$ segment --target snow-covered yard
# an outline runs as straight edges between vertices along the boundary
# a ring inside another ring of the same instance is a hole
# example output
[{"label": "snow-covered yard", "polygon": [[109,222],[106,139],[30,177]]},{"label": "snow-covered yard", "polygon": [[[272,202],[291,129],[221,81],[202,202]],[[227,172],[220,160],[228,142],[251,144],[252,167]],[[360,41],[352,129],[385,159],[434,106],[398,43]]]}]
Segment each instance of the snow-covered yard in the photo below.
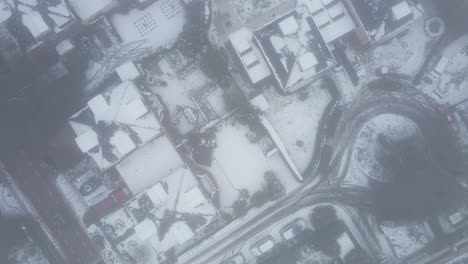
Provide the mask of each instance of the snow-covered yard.
[{"label": "snow-covered yard", "polygon": [[[189,62],[181,61],[184,57],[175,51],[175,56],[167,56],[155,65],[147,65],[147,71],[157,80],[156,83],[162,82],[166,82],[168,86],[160,85],[151,85],[152,91],[160,96],[168,108],[170,122],[182,136],[195,128],[214,118],[222,116],[226,110],[226,106],[224,105],[223,90],[215,84],[197,67]],[[177,71],[176,67],[183,63],[188,63],[185,67]],[[170,58],[176,58],[171,65]]]},{"label": "snow-covered yard", "polygon": [[343,182],[345,184],[360,186],[367,187],[369,178],[367,176],[360,167],[359,164],[355,158],[354,154],[352,158],[353,159],[351,159],[347,174]]},{"label": "snow-covered yard", "polygon": [[239,190],[247,189],[251,195],[256,192],[261,190],[266,183],[264,176],[267,171],[273,171],[288,193],[300,184],[296,180],[282,156],[277,152],[268,158],[267,155],[262,148],[261,144],[272,144],[262,140],[257,143],[251,142],[248,137],[252,133],[247,126],[240,124],[234,116],[224,120],[215,127],[216,131],[217,147],[214,152],[214,160],[212,165],[209,169],[214,176],[219,189],[219,199],[222,207],[231,207],[239,196]]},{"label": "snow-covered yard", "polygon": [[350,59],[352,59],[356,56],[362,68],[367,74],[364,75],[374,75],[376,69],[380,67],[385,66],[389,68],[394,72],[410,76],[414,76],[422,65],[431,45],[437,40],[429,37],[424,30],[424,19],[417,19],[409,28],[390,40],[380,45],[361,53],[357,51],[348,50]]},{"label": "snow-covered yard", "polygon": [[432,236],[429,230],[424,223],[407,223],[403,224],[391,223],[385,223],[380,225],[380,228],[383,234],[392,248],[397,258],[403,258],[423,248],[432,240]]},{"label": "snow-covered yard", "polygon": [[3,182],[1,183],[0,184],[0,215],[7,217],[12,217],[23,216],[27,214],[23,204],[21,202],[11,187],[7,182]]},{"label": "snow-covered yard", "polygon": [[328,91],[320,86],[320,82],[315,82],[303,90],[293,95],[285,96],[280,95],[273,89],[267,90],[264,94],[270,106],[266,113],[266,116],[280,136],[287,150],[300,173],[303,173],[313,158],[313,153],[318,130],[319,123],[326,107],[331,102],[331,97]]}]

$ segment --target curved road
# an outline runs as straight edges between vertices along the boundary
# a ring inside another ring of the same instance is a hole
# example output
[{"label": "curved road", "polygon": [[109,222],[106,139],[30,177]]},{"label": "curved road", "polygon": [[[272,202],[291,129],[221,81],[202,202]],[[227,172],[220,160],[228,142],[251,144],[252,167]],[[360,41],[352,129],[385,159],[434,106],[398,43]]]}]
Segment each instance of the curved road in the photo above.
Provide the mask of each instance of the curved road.
[{"label": "curved road", "polygon": [[[332,202],[358,209],[370,206],[370,193],[366,188],[354,186],[346,186],[342,184],[348,170],[357,136],[362,127],[372,118],[385,113],[392,113],[404,116],[414,121],[422,129],[426,143],[430,146],[427,151],[431,159],[439,161],[444,168],[450,166],[449,161],[443,159],[444,154],[436,153],[429,150],[449,144],[456,143],[448,121],[435,102],[429,97],[423,94],[406,82],[395,80],[385,79],[383,83],[385,87],[374,87],[376,83],[360,93],[355,101],[349,105],[337,125],[335,136],[330,137],[323,132],[319,141],[320,147],[318,151],[319,163],[325,146],[333,146],[334,148],[329,168],[319,170],[315,169],[298,190],[283,199],[245,222],[238,227],[228,226],[229,230],[215,238],[203,242],[179,258],[179,263],[212,263],[223,256],[228,251],[239,246],[249,238],[277,221],[302,208],[316,204]],[[372,225],[363,218],[359,217],[359,210],[349,212],[355,215],[354,219],[359,231],[367,240],[367,250],[378,255],[381,251],[372,232]],[[330,120],[324,120],[324,127]]]}]

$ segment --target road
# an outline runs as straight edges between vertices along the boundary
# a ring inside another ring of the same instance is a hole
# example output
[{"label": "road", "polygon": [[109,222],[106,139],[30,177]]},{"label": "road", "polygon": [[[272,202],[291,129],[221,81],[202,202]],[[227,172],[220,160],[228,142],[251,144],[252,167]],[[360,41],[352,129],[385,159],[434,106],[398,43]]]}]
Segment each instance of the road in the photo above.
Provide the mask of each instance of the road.
[{"label": "road", "polygon": [[[370,204],[370,191],[362,187],[341,185],[347,172],[351,160],[352,152],[357,136],[362,127],[371,119],[381,114],[390,113],[401,115],[410,119],[420,127],[426,142],[433,143],[427,153],[432,160],[436,161],[445,168],[451,164],[443,157],[444,153],[433,152],[432,149],[443,148],[442,144],[451,144],[456,142],[447,119],[439,110],[438,105],[429,97],[421,93],[407,82],[392,80],[388,80],[395,84],[391,89],[380,87],[366,89],[358,95],[357,100],[347,107],[345,113],[338,122],[336,135],[332,136],[323,133],[319,133],[320,140],[319,160],[315,163],[320,164],[320,157],[325,146],[334,146],[330,168],[319,171],[316,166],[299,189],[264,211],[234,226],[229,226],[221,234],[217,234],[211,239],[203,242],[181,256],[178,263],[202,264],[213,263],[222,258],[230,249],[238,247],[251,237],[277,221],[300,209],[319,203],[334,203],[355,208],[367,208]],[[372,224],[363,218],[362,219],[355,210],[354,220],[358,229],[359,235],[366,237],[367,245],[362,245],[375,256],[383,253],[373,235]],[[327,127],[329,120],[325,120],[323,126]]]},{"label": "road", "polygon": [[8,158],[4,160],[5,167],[11,175],[16,185],[19,189],[26,197],[37,212],[41,221],[46,227],[50,231],[50,235],[54,238],[59,251],[64,259],[60,260],[57,264],[67,263],[72,264],[90,264],[99,263],[100,257],[82,228],[66,204],[53,183],[54,175],[40,167],[38,161],[28,156],[25,153],[19,152],[9,154]]}]

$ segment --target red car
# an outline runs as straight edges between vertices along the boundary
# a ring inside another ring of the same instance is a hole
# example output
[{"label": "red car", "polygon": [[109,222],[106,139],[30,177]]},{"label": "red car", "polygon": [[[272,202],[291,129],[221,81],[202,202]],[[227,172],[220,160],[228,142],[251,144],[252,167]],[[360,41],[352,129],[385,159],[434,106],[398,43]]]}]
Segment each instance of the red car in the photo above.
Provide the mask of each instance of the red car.
[{"label": "red car", "polygon": [[83,217],[83,221],[86,225],[90,225],[98,220],[103,217],[109,214],[113,211],[119,208],[133,196],[129,190],[125,187],[115,190],[107,197],[101,201],[90,208],[88,210]]}]

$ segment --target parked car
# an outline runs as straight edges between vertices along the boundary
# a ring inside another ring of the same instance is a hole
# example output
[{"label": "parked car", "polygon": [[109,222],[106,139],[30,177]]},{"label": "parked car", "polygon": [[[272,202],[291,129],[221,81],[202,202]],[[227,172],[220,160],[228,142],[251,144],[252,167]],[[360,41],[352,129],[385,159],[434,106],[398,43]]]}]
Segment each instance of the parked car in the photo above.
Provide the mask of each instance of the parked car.
[{"label": "parked car", "polygon": [[241,254],[239,254],[231,258],[226,261],[225,261],[221,264],[244,264],[246,262],[245,257]]},{"label": "parked car", "polygon": [[254,244],[250,249],[251,252],[253,256],[258,257],[265,254],[270,252],[274,247],[275,244],[273,239],[270,235],[269,237],[267,237]]},{"label": "parked car", "polygon": [[93,177],[83,183],[80,187],[79,191],[81,195],[86,196],[90,194],[100,187],[102,185],[102,181],[96,177]]},{"label": "parked car", "polygon": [[299,218],[297,219],[283,227],[280,232],[283,239],[288,240],[286,241],[293,239],[297,234],[305,229],[306,225],[305,221],[301,218]]}]

